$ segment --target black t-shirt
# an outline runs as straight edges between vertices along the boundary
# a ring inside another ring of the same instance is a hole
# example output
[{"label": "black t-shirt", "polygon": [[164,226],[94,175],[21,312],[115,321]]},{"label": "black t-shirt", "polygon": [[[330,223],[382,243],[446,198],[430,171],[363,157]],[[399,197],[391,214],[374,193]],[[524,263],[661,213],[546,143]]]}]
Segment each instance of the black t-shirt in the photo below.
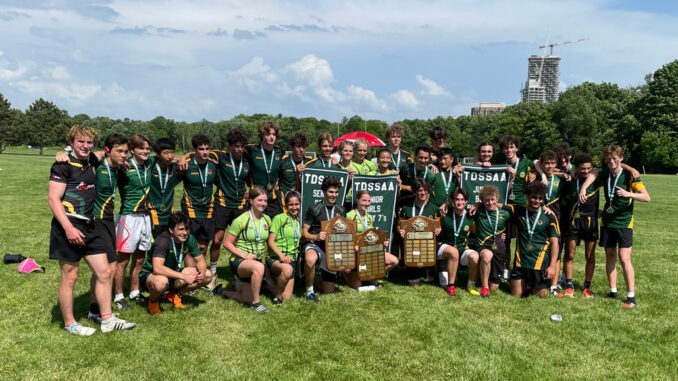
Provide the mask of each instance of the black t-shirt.
[{"label": "black t-shirt", "polygon": [[94,153],[90,153],[89,157],[84,160],[80,160],[69,154],[70,162],[62,163],[55,162],[50,169],[50,181],[66,184],[66,189],[62,199],[62,204],[67,215],[78,217],[93,218],[94,200],[96,196],[96,169],[99,160]]},{"label": "black t-shirt", "polygon": [[324,201],[320,201],[315,204],[310,206],[304,216],[304,224],[310,225],[309,232],[311,234],[318,234],[321,230],[321,222],[326,221],[337,215],[345,216],[346,214],[345,209],[340,205],[336,204],[332,207],[327,207],[324,203]]}]

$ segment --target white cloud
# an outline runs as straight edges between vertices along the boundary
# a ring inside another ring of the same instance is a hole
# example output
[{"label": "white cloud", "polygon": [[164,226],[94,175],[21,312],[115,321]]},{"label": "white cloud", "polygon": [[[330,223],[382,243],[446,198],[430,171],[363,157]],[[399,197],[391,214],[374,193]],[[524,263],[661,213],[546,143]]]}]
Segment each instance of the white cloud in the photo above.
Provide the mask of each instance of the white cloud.
[{"label": "white cloud", "polygon": [[47,69],[47,71],[52,78],[58,80],[67,80],[71,78],[71,77],[66,67],[62,66],[58,66],[51,68]]},{"label": "white cloud", "polygon": [[351,85],[347,87],[347,92],[350,98],[355,102],[369,106],[371,108],[378,110],[386,110],[387,106],[386,102],[378,98],[374,92],[355,85]]},{"label": "white cloud", "polygon": [[419,103],[419,101],[413,93],[407,90],[400,90],[393,94],[392,93],[392,97],[396,103],[408,109],[415,109]]},{"label": "white cloud", "polygon": [[0,68],[0,80],[10,80],[17,79],[23,76],[26,72],[26,67],[22,66],[20,66],[15,70],[8,69],[1,67]]},{"label": "white cloud", "polygon": [[266,65],[262,57],[256,56],[251,59],[251,61],[235,71],[228,73],[241,84],[247,87],[251,91],[255,91],[260,88],[263,82],[273,82],[277,80],[277,75],[271,71],[270,66]]},{"label": "white cloud", "polygon": [[328,61],[324,59],[319,58],[312,54],[310,54],[305,56],[300,60],[289,65],[288,68],[296,75],[297,79],[303,80],[307,82],[312,86],[319,87],[327,87],[334,80],[334,76]]},{"label": "white cloud", "polygon": [[436,96],[449,95],[449,93],[441,86],[432,80],[424,78],[423,76],[418,74],[416,77],[417,81],[424,87],[424,93],[429,95]]}]

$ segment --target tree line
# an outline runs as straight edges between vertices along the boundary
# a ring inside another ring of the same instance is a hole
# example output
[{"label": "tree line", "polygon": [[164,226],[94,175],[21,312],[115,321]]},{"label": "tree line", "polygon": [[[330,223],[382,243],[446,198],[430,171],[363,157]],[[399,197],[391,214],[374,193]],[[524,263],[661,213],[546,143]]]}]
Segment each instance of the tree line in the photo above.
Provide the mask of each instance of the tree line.
[{"label": "tree line", "polygon": [[[410,151],[421,142],[428,142],[428,130],[437,126],[445,128],[449,135],[448,143],[460,157],[474,156],[476,145],[485,140],[496,142],[505,134],[513,134],[521,138],[521,151],[527,158],[536,158],[544,150],[566,140],[575,152],[590,152],[600,161],[600,151],[608,144],[619,144],[625,149],[625,161],[638,168],[644,165],[648,172],[675,173],[678,169],[678,59],[645,76],[645,84],[621,89],[617,84],[586,82],[568,89],[560,94],[559,100],[550,104],[534,103],[521,103],[507,107],[503,112],[485,116],[437,117],[433,119],[410,119],[397,122],[406,128],[401,146]],[[360,116],[344,117],[341,122],[268,114],[238,115],[229,120],[214,122],[203,119],[197,122],[176,121],[160,116],[148,121],[102,117],[91,117],[85,114],[70,115],[51,102],[40,98],[34,102],[24,111],[11,108],[10,102],[0,93],[0,152],[9,144],[27,144],[40,148],[64,144],[64,138],[70,126],[75,124],[91,126],[105,136],[111,133],[118,133],[129,136],[135,133],[143,133],[153,140],[163,137],[176,139],[178,149],[185,151],[190,150],[190,139],[194,134],[203,133],[211,137],[215,148],[226,148],[225,133],[234,128],[241,128],[250,134],[251,141],[256,141],[256,129],[262,120],[275,119],[281,127],[280,145],[286,147],[290,136],[296,132],[304,132],[312,142],[310,150],[315,150],[315,138],[322,132],[331,132],[335,137],[349,132],[365,130],[382,138],[388,123],[377,120],[363,120]]]}]

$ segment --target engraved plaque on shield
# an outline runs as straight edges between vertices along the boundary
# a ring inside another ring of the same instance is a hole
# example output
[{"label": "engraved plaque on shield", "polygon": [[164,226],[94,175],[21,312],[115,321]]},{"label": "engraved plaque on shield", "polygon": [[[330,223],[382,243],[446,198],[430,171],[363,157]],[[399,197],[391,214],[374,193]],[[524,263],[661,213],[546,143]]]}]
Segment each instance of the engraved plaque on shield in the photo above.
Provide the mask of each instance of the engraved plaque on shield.
[{"label": "engraved plaque on shield", "polygon": [[339,215],[327,221],[321,221],[321,229],[327,233],[325,241],[325,250],[327,261],[327,268],[331,271],[341,271],[352,270],[356,267],[355,244],[354,235],[357,229],[356,222]]},{"label": "engraved plaque on shield", "polygon": [[427,267],[436,265],[436,242],[435,229],[440,227],[440,220],[420,216],[416,216],[406,220],[401,220],[399,223],[400,228],[405,230],[404,244],[404,255],[405,265],[409,267]]},{"label": "engraved plaque on shield", "polygon": [[380,279],[385,276],[385,249],[384,242],[386,241],[387,233],[379,231],[374,228],[365,231],[357,236],[356,240],[356,244],[359,248],[357,258],[357,264],[358,276],[360,280],[365,281]]}]

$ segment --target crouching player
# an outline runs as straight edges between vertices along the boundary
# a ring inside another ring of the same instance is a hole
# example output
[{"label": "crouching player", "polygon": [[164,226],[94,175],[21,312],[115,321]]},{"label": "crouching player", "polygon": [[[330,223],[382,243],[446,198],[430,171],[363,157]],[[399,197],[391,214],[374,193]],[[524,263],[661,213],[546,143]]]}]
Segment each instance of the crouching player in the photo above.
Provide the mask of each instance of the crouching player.
[{"label": "crouching player", "polygon": [[511,276],[511,295],[521,297],[527,289],[531,289],[532,293],[544,299],[548,294],[547,289],[549,285],[549,280],[557,276],[558,245],[560,232],[557,217],[552,213],[547,214],[542,206],[543,200],[548,190],[547,186],[540,182],[532,182],[526,187],[527,201],[526,207],[513,204],[503,205],[502,209],[508,211],[516,224],[517,230],[517,244]]},{"label": "crouching player", "polygon": [[[168,230],[158,235],[143,264],[139,277],[141,287],[150,294],[148,305],[148,310],[151,315],[158,315],[162,313],[157,299],[168,290],[167,299],[176,308],[185,308],[181,299],[182,294],[206,285],[211,281],[212,275],[206,267],[206,261],[194,236],[190,234],[190,223],[188,217],[182,213],[175,213],[170,216],[168,223]],[[195,267],[183,267],[184,256],[187,254],[194,258]]]},{"label": "crouching player", "polygon": [[[469,276],[467,286],[467,290],[473,295],[480,295],[475,287],[475,283],[478,273],[478,266],[479,254],[475,251],[468,248],[468,239],[473,220],[466,212],[466,207],[469,195],[465,189],[461,188],[456,188],[450,195],[454,207],[454,211],[445,215],[442,220],[442,235],[441,239],[442,243],[438,251],[438,260],[446,260],[446,270],[448,274],[447,284],[443,286],[446,292],[452,296],[456,296],[455,284],[457,268],[459,264],[469,267]],[[441,159],[446,157],[443,149],[441,155]]]}]

